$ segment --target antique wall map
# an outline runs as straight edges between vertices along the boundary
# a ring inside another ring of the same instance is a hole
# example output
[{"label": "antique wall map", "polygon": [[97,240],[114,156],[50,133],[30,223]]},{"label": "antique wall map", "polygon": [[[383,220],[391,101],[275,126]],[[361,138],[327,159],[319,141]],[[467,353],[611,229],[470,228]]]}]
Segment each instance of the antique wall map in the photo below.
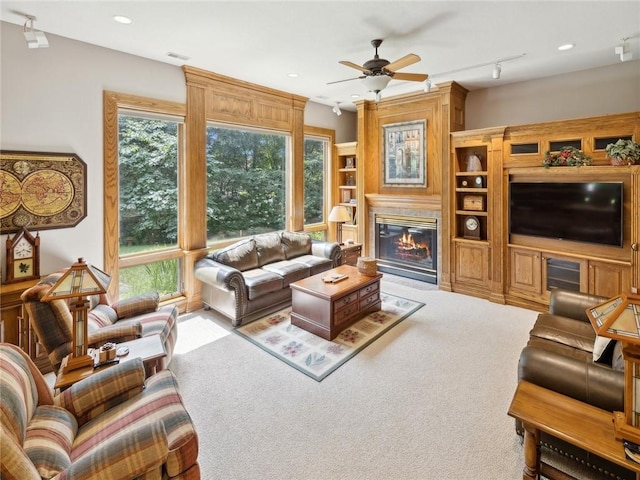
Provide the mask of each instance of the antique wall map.
[{"label": "antique wall map", "polygon": [[5,151],[0,151],[0,234],[11,233],[19,230],[24,226],[33,231],[37,230],[74,227],[86,216],[86,165],[76,154]]}]

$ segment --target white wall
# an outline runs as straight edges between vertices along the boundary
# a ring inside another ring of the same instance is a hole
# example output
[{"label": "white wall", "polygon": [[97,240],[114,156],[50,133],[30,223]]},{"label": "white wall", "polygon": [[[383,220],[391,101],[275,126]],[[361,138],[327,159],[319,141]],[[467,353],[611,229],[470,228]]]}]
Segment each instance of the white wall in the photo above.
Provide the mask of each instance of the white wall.
[{"label": "white wall", "polygon": [[305,109],[305,124],[317,127],[335,130],[336,134],[335,143],[341,143],[355,141],[357,140],[357,113],[348,111],[342,110],[342,115],[338,116],[332,112],[332,107],[313,102],[308,102]]},{"label": "white wall", "polygon": [[472,129],[499,126],[509,126],[620,113],[640,111],[640,60],[626,62],[620,62],[611,66],[517,83],[469,92],[466,101],[466,129]]},{"label": "white wall", "polygon": [[[0,149],[7,150],[76,153],[87,165],[87,217],[74,228],[47,230],[41,231],[41,273],[48,273],[70,265],[80,256],[100,267],[103,262],[103,177],[102,92],[107,90],[179,102],[186,102],[186,89],[183,71],[179,66],[162,63],[49,34],[50,49],[28,49],[25,44],[21,26],[3,22],[0,26]],[[310,102],[305,113],[305,122],[309,125],[335,129],[337,142],[356,140],[356,113],[345,112],[339,117],[332,113],[331,107]],[[0,253],[4,279],[5,234],[0,238]]]}]

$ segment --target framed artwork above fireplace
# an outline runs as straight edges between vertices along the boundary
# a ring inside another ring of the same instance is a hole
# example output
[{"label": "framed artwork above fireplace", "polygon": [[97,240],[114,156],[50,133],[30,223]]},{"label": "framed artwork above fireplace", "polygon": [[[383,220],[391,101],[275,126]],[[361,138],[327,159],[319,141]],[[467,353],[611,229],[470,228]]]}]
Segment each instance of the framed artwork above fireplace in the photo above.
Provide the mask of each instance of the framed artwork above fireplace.
[{"label": "framed artwork above fireplace", "polygon": [[383,186],[400,187],[426,187],[427,183],[426,172],[426,120],[415,121],[382,125],[383,157],[382,163],[383,175]]}]

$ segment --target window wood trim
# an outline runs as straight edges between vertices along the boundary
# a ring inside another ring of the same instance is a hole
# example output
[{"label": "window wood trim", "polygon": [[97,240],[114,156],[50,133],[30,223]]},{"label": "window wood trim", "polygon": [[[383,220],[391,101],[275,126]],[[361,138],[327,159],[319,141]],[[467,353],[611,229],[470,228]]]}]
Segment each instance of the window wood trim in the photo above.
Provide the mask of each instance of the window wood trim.
[{"label": "window wood trim", "polygon": [[[112,278],[108,293],[114,301],[118,299],[119,275],[119,187],[118,164],[118,115],[120,109],[153,113],[173,115],[182,117],[186,117],[186,105],[176,102],[158,100],[150,98],[118,93],[110,91],[103,91],[103,176],[104,180],[103,195],[103,247],[104,251],[103,268]],[[160,260],[164,254],[152,252],[147,258],[158,255]]]}]

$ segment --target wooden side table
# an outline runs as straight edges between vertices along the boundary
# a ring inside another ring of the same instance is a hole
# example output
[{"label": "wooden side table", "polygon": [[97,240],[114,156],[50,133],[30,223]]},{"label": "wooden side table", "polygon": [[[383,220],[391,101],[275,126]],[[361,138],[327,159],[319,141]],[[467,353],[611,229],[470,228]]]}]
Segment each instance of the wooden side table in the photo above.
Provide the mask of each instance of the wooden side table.
[{"label": "wooden side table", "polygon": [[[160,360],[166,356],[166,351],[159,335],[152,335],[126,342],[120,343],[116,346],[121,347],[125,346],[129,348],[129,352],[126,356],[118,357],[121,363],[137,358],[142,358],[143,360],[147,377],[155,373],[159,366]],[[91,367],[83,368],[64,373],[61,366],[57,376],[54,388],[64,390],[79,381],[90,376],[94,373],[116,364],[111,364],[95,369]]]},{"label": "wooden side table", "polygon": [[565,476],[560,476],[555,468],[541,462],[539,440],[540,432],[544,432],[626,468],[636,473],[636,479],[640,479],[640,464],[626,458],[622,442],[615,439],[612,413],[525,381],[520,381],[507,414],[522,421],[524,429],[524,462],[523,479],[537,480],[541,473],[548,478],[568,478]]},{"label": "wooden side table", "polygon": [[362,244],[345,244],[341,245],[342,255],[342,265],[346,265],[357,266],[357,260],[361,255]]}]

